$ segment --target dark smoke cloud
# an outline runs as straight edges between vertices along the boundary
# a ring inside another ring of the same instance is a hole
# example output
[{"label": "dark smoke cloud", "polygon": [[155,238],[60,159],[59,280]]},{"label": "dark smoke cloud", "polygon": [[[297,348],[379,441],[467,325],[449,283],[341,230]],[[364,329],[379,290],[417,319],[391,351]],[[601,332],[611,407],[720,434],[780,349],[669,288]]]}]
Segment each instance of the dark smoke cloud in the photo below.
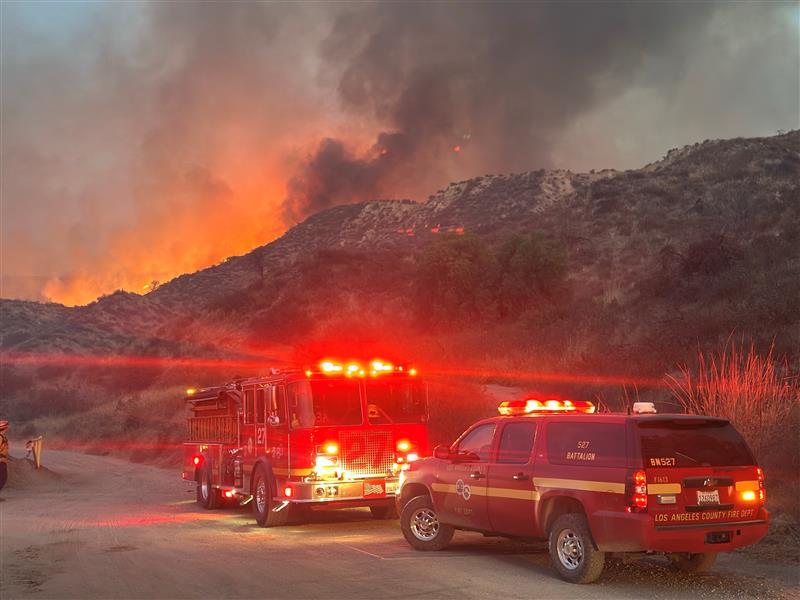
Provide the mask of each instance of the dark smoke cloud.
[{"label": "dark smoke cloud", "polygon": [[266,243],[311,213],[334,204],[383,197],[420,199],[451,181],[486,174],[553,166],[569,168],[634,167],[659,157],[668,148],[706,138],[769,134],[798,126],[798,12],[796,3],[428,3],[16,2],[0,2],[2,59],[0,295],[82,303],[120,287],[141,292],[150,280],[164,281]]},{"label": "dark smoke cloud", "polygon": [[[418,196],[451,179],[491,172],[505,172],[552,166],[552,153],[565,131],[576,118],[617,98],[636,84],[666,92],[678,85],[688,66],[702,54],[712,18],[733,8],[729,5],[705,3],[524,3],[479,3],[373,4],[339,14],[322,48],[327,69],[338,74],[338,96],[346,112],[369,115],[386,128],[363,156],[347,149],[346,141],[326,140],[290,184],[285,210],[290,217],[298,219],[333,204],[389,195]],[[761,12],[784,10],[788,7],[760,5]],[[763,15],[751,22],[756,29],[765,20]],[[792,52],[791,38],[785,38],[787,52]],[[743,72],[740,84],[754,75]],[[797,80],[797,72],[784,74],[791,80]],[[718,102],[736,102],[731,98],[719,98]],[[707,83],[713,88],[713,73]]]}]

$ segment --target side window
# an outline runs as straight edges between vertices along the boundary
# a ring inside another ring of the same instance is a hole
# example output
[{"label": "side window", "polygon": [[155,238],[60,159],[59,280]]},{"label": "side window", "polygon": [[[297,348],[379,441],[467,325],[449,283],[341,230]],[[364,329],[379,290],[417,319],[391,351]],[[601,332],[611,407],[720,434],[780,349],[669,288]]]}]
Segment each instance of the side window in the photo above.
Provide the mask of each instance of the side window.
[{"label": "side window", "polygon": [[244,422],[248,424],[254,423],[254,390],[250,389],[244,392],[245,415]]},{"label": "side window", "polygon": [[256,400],[255,407],[255,422],[260,424],[265,422],[266,402],[266,397],[267,389],[263,388],[258,388],[255,393]]},{"label": "side window", "polygon": [[525,464],[529,462],[534,442],[536,430],[536,423],[532,422],[513,422],[506,423],[502,430],[497,459],[497,463],[514,464]]},{"label": "side window", "polygon": [[580,423],[555,422],[547,425],[547,442],[548,460],[551,464],[574,465],[588,465],[606,467],[626,467],[626,438],[624,425],[620,424]]},{"label": "side window", "polygon": [[286,386],[286,393],[290,419],[290,423],[293,428],[301,428],[312,427],[316,424],[310,384],[306,381],[299,381],[291,383]]},{"label": "side window", "polygon": [[281,425],[285,425],[287,422],[287,411],[286,392],[285,387],[281,385],[276,387],[275,392],[276,410],[276,414],[279,419]]},{"label": "side window", "polygon": [[495,423],[487,423],[477,427],[466,434],[458,443],[458,452],[463,453],[470,452],[476,454],[479,458],[480,462],[488,462],[495,429]]}]

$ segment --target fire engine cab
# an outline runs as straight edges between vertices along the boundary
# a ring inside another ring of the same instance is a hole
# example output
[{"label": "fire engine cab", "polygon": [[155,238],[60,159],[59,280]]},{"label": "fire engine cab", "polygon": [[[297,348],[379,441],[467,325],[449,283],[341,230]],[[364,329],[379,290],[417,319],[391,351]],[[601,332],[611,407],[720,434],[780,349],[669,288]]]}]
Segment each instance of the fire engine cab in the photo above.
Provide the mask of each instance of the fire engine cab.
[{"label": "fire engine cab", "polygon": [[450,446],[436,446],[432,457],[412,463],[402,474],[397,499],[402,533],[411,546],[419,550],[440,550],[449,544],[455,529],[479,531],[486,534],[548,540],[551,559],[562,579],[585,584],[600,577],[607,553],[620,553],[630,557],[664,552],[678,570],[699,571],[710,569],[718,553],[758,542],[768,530],[763,473],[741,436],[726,419],[694,415],[658,414],[651,403],[636,403],[632,414],[596,413],[591,402],[527,399],[501,402],[498,416],[477,422]]},{"label": "fire engine cab", "polygon": [[222,386],[187,390],[186,400],[192,411],[188,421],[188,438],[184,445],[183,479],[196,482],[198,504],[212,510],[227,501],[251,502],[256,520],[260,526],[276,526],[285,523],[292,508],[368,506],[376,519],[396,516],[394,497],[400,472],[428,451],[427,392],[414,367],[376,360],[366,363],[325,360],[313,369],[273,370],[267,376],[235,380]]}]

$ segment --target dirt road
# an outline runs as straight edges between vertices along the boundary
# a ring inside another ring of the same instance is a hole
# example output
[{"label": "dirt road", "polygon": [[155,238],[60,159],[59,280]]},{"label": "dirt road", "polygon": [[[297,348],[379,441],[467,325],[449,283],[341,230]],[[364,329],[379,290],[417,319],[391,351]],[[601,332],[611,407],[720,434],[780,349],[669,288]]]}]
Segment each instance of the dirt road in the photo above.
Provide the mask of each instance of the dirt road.
[{"label": "dirt road", "polygon": [[703,576],[675,575],[657,560],[633,565],[611,564],[600,583],[587,586],[568,585],[557,579],[542,545],[490,538],[474,534],[457,534],[451,549],[438,553],[418,553],[409,548],[400,535],[396,521],[375,522],[365,510],[313,513],[308,523],[273,529],[258,529],[247,509],[205,512],[194,505],[194,489],[180,480],[177,472],[96,456],[50,451],[44,457],[49,471],[24,470],[19,461],[13,486],[3,491],[0,506],[0,598],[323,598],[611,598],[787,598],[798,597],[798,567],[788,564],[759,562],[750,556],[735,553],[720,560],[716,572]]}]

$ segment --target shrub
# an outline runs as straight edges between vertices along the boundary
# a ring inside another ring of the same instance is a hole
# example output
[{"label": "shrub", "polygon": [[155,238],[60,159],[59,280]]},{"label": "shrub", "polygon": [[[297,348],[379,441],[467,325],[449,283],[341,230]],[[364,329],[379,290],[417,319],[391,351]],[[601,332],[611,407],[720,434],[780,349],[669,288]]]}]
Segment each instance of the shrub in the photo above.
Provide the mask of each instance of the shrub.
[{"label": "shrub", "polygon": [[567,271],[567,253],[563,246],[556,241],[548,239],[538,232],[532,232],[525,235],[516,235],[507,240],[500,249],[498,256],[500,279],[498,303],[503,314],[518,314],[528,308],[542,298],[549,298],[562,287]]},{"label": "shrub", "polygon": [[496,262],[484,241],[473,235],[448,235],[424,248],[417,261],[417,301],[419,315],[424,322],[462,322],[468,319],[483,318],[494,313],[493,289],[496,281]]},{"label": "shrub", "polygon": [[797,446],[797,427],[795,423],[800,402],[800,378],[791,374],[787,360],[777,361],[774,356],[774,343],[766,355],[759,355],[752,343],[749,348],[733,343],[718,353],[699,353],[696,377],[687,366],[681,367],[679,376],[667,375],[667,382],[675,398],[689,413],[712,415],[728,418],[747,440],[759,459],[778,459],[791,454],[792,445]]}]

